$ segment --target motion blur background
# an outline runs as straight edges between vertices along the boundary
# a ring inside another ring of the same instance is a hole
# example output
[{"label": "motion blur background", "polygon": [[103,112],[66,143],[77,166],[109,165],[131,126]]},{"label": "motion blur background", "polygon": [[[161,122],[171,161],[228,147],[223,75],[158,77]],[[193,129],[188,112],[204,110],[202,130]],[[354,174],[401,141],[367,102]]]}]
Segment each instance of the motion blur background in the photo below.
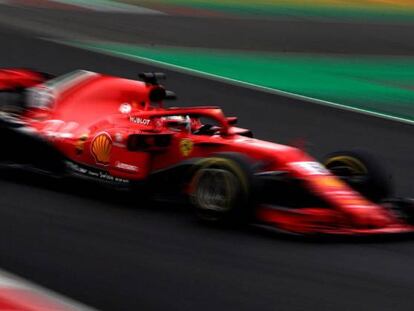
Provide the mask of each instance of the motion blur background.
[{"label": "motion blur background", "polygon": [[[414,2],[410,0],[362,0],[358,1],[324,0],[305,1],[295,0],[121,0],[0,0],[0,67],[29,67],[60,75],[76,68],[135,78],[140,71],[164,71],[168,74],[167,87],[177,92],[180,105],[221,105],[227,114],[238,115],[242,126],[252,128],[256,137],[284,143],[305,138],[310,153],[317,157],[332,151],[357,148],[368,150],[380,157],[394,177],[397,195],[412,196],[414,192],[413,180],[414,68]],[[298,241],[250,230],[242,231],[212,229],[200,225],[180,206],[168,206],[159,203],[143,204],[140,199],[126,200],[122,194],[95,190],[86,191],[82,186],[33,182],[28,177],[10,176],[0,180],[0,267],[102,310],[413,310],[412,292],[414,288],[414,242],[406,241],[350,243]]]}]

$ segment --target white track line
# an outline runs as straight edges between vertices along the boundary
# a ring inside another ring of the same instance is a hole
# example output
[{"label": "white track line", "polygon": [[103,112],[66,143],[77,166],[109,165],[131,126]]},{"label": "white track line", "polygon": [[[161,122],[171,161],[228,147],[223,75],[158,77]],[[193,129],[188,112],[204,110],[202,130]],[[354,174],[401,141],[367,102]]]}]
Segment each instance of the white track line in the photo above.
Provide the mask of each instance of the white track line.
[{"label": "white track line", "polygon": [[54,2],[72,5],[96,11],[109,12],[115,12],[137,14],[162,15],[165,13],[159,11],[147,8],[141,6],[131,5],[126,4],[107,0],[48,0]]},{"label": "white track line", "polygon": [[157,66],[168,69],[209,79],[228,83],[234,85],[243,87],[259,91],[287,97],[304,101],[310,102],[321,105],[358,113],[370,116],[398,122],[410,125],[414,125],[414,120],[394,116],[386,114],[349,106],[342,104],[315,98],[285,91],[279,89],[262,86],[247,82],[201,71],[152,59],[103,48],[91,47],[81,44],[73,43],[59,40],[44,39],[52,41],[65,45],[92,51],[111,56],[116,56],[125,59]]},{"label": "white track line", "polygon": [[3,270],[0,270],[0,303],[6,303],[16,307],[11,310],[19,310],[24,311],[28,310],[33,311],[97,311],[97,310],[70,299],[45,288],[23,279]]}]

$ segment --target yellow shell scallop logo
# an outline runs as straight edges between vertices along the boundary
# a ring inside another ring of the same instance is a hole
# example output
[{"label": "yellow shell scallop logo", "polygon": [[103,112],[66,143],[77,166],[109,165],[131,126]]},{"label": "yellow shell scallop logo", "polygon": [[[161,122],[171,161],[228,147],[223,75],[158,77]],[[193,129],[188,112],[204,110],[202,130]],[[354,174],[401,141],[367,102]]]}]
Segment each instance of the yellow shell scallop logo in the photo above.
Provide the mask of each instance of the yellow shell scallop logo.
[{"label": "yellow shell scallop logo", "polygon": [[110,136],[106,133],[102,133],[102,134],[97,135],[94,139],[91,146],[91,151],[95,159],[98,164],[107,165],[109,164],[109,162],[112,146],[112,140]]}]

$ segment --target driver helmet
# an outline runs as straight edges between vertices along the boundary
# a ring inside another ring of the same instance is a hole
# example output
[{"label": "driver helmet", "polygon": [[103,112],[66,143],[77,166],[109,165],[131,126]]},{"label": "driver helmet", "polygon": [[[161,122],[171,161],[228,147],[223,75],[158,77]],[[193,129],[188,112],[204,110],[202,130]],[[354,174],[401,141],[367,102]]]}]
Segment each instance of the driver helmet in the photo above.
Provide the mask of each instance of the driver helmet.
[{"label": "driver helmet", "polygon": [[168,116],[164,117],[161,119],[166,127],[172,130],[177,131],[187,130],[190,131],[191,129],[191,119],[188,115],[186,116]]}]

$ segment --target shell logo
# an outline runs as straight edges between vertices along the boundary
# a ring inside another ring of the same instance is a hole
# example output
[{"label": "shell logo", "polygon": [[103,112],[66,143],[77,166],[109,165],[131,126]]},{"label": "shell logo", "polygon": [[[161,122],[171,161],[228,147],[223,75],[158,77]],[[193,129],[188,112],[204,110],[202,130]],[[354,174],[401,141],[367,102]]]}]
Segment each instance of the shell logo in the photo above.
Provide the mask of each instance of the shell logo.
[{"label": "shell logo", "polygon": [[110,157],[112,146],[112,140],[108,133],[101,133],[94,138],[91,145],[91,152],[95,159],[95,160],[98,164],[107,165],[109,164]]}]

